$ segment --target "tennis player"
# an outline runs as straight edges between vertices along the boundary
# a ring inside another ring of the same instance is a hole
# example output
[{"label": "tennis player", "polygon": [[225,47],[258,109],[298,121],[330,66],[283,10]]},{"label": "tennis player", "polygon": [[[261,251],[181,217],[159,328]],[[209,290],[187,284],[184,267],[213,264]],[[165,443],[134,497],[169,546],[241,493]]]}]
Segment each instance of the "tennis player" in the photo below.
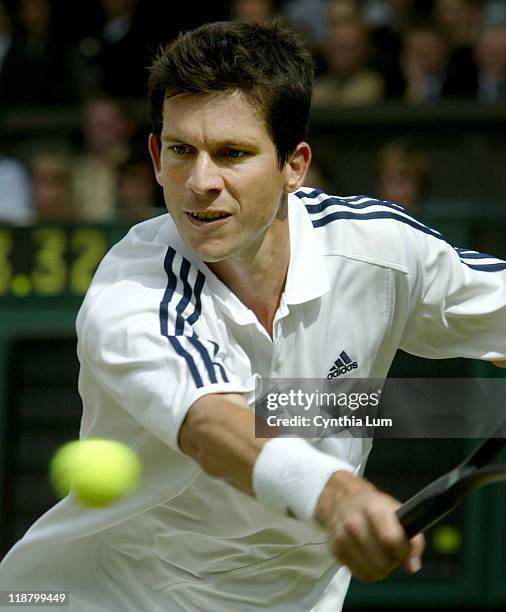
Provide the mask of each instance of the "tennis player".
[{"label": "tennis player", "polygon": [[77,318],[80,389],[84,404],[81,437],[115,438],[134,448],[143,462],[145,478],[137,494],[101,510],[81,508],[72,494],[40,518],[9,553],[0,568],[0,589],[70,590],[70,610],[82,612],[149,612],[340,611],[352,573],[365,581],[381,579],[400,564],[409,574],[419,570],[424,543],[421,534],[408,541],[394,513],[400,503],[361,477],[371,446],[370,440],[349,436],[308,440],[293,437],[255,438],[253,403],[255,381],[260,378],[327,378],[340,358],[339,377],[385,378],[398,347],[429,358],[466,357],[492,361],[506,359],[506,263],[484,254],[454,249],[437,233],[394,204],[363,197],[332,197],[302,185],[312,156],[306,137],[313,70],[312,59],[298,35],[278,20],[264,26],[235,23],[212,23],[181,35],[156,58],[149,77],[154,129],[148,141],[156,176],[164,192],[169,214],[138,224],[104,257]]}]

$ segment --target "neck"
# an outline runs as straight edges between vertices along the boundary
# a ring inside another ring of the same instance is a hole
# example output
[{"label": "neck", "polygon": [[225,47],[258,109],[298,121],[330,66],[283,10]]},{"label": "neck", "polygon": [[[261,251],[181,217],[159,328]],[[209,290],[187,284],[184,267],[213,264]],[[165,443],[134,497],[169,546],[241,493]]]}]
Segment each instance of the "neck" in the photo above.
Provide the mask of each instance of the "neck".
[{"label": "neck", "polygon": [[281,219],[275,219],[258,244],[247,252],[236,255],[219,262],[207,264],[220,280],[250,309],[254,312],[258,320],[272,339],[274,317],[279,306],[286,279],[290,255],[288,217]]}]

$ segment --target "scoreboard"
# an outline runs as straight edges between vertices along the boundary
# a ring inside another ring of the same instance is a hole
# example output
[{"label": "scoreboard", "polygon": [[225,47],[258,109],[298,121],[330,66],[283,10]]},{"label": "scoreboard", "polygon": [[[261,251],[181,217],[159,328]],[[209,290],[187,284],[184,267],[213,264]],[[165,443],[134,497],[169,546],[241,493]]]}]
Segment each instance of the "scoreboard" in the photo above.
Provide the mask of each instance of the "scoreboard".
[{"label": "scoreboard", "polygon": [[0,227],[0,298],[11,297],[15,298],[83,296],[99,263],[111,245],[118,237],[119,227],[53,226],[42,226],[14,228]]}]

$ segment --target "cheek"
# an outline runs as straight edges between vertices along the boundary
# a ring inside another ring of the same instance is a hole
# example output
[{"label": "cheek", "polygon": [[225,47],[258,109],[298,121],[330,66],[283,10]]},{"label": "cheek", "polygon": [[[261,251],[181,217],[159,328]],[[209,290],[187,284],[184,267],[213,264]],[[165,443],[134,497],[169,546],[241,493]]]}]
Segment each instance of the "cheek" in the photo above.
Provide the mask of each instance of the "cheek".
[{"label": "cheek", "polygon": [[230,175],[226,181],[231,190],[235,190],[240,191],[242,197],[249,200],[258,199],[262,208],[265,208],[265,203],[276,200],[278,195],[282,193],[285,181],[282,173],[278,170],[276,166],[273,167],[274,162],[270,160],[266,163],[252,164],[243,168],[240,172]]},{"label": "cheek", "polygon": [[163,185],[163,194],[165,205],[168,211],[174,217],[176,217],[178,213],[180,207],[175,204],[180,201],[180,197],[176,191],[175,191],[173,185],[171,189]]},{"label": "cheek", "polygon": [[166,164],[162,166],[162,170],[160,180],[161,183],[164,188],[171,192],[177,191],[183,187],[187,179],[187,174],[181,166],[170,165]]},{"label": "cheek", "polygon": [[275,188],[268,189],[264,188],[260,194],[258,194],[258,182],[256,188],[252,190],[251,195],[248,200],[247,210],[245,216],[247,226],[255,226],[262,229],[272,223],[278,213],[282,194],[281,189]]}]

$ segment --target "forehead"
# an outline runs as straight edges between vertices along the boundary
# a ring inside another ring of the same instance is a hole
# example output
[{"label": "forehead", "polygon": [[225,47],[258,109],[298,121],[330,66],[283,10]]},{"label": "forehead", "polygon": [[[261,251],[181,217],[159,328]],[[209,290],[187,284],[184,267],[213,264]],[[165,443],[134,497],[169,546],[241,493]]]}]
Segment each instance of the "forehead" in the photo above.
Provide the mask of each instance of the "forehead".
[{"label": "forehead", "polygon": [[219,140],[232,140],[236,139],[249,140],[256,142],[270,138],[261,110],[241,92],[237,91],[230,92],[219,92],[207,94],[181,94],[165,98],[163,112],[163,123],[162,136],[181,136]]}]

